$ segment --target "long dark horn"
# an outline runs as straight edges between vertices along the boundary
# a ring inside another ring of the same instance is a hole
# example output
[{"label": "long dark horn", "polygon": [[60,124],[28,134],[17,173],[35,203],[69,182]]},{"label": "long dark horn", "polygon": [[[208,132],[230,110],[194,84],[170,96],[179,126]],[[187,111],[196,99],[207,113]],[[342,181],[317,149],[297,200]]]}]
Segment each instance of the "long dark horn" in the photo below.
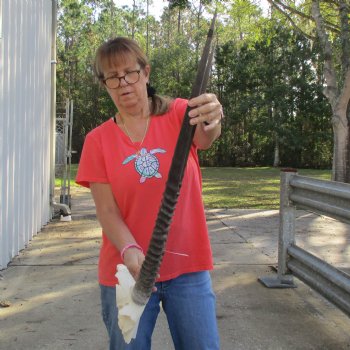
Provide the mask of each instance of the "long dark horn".
[{"label": "long dark horn", "polygon": [[[149,247],[142,265],[139,278],[136,283],[133,290],[132,297],[135,303],[142,305],[146,304],[152,292],[164,254],[168,234],[172,218],[180,191],[185,168],[187,161],[195,130],[195,126],[190,125],[188,114],[191,108],[187,107],[170,168],[167,182],[153,232]],[[212,55],[210,55],[210,49],[213,36],[216,17],[216,11],[211,23],[206,42],[198,68],[195,82],[192,88],[191,98],[199,95],[205,91],[207,76],[206,71],[210,69]]]}]

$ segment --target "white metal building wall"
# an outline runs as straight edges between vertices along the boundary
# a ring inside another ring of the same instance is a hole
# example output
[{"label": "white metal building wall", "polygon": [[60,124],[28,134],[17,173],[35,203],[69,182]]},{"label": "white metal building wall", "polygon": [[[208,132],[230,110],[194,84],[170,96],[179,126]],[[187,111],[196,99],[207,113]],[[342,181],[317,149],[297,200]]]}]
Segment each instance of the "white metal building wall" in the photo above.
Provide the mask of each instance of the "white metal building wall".
[{"label": "white metal building wall", "polygon": [[52,6],[51,0],[0,0],[0,23],[1,27],[0,32],[0,269],[6,267],[8,263],[50,219],[50,205],[49,201],[50,181],[50,134],[51,46]]}]

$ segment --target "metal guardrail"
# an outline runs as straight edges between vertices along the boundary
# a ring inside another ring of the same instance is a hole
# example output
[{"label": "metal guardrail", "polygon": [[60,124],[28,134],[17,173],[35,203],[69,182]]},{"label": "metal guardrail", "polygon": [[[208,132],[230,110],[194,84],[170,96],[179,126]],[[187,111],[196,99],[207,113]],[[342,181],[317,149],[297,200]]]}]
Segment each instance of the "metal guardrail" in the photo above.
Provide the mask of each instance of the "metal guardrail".
[{"label": "metal guardrail", "polygon": [[296,286],[293,281],[293,276],[298,278],[322,295],[350,317],[350,275],[336,268],[301,248],[295,244],[295,219],[296,207],[323,214],[342,221],[350,222],[350,184],[321,180],[300,176],[293,170],[281,171],[280,208],[280,220],[278,250],[278,268],[276,277],[262,277],[258,280],[268,288],[295,288]]}]

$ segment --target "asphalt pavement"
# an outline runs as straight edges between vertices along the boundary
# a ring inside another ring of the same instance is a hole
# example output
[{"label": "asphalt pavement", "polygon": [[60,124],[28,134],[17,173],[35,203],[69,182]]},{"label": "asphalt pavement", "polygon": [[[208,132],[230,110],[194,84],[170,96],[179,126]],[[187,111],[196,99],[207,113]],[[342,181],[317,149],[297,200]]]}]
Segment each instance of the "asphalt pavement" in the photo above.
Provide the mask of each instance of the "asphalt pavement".
[{"label": "asphalt pavement", "polygon": [[[335,350],[350,349],[350,319],[334,306],[304,284],[296,279],[297,289],[268,289],[258,282],[258,277],[274,275],[277,262],[277,251],[279,216],[277,210],[236,210],[217,209],[206,211],[216,268],[212,272],[213,285],[217,296],[217,314],[222,350],[285,350],[294,349],[307,350],[316,349]],[[67,349],[80,350],[107,350],[107,336],[100,314],[99,288],[97,282],[97,264],[101,236],[90,193],[80,187],[73,192],[72,205],[73,220],[69,223],[52,220],[10,264],[7,269],[0,271],[0,350],[62,350]],[[299,210],[296,222],[298,244],[330,263],[346,271],[350,271],[350,227],[333,219]],[[167,350],[174,349],[165,316],[161,311],[153,337],[152,350]]]}]

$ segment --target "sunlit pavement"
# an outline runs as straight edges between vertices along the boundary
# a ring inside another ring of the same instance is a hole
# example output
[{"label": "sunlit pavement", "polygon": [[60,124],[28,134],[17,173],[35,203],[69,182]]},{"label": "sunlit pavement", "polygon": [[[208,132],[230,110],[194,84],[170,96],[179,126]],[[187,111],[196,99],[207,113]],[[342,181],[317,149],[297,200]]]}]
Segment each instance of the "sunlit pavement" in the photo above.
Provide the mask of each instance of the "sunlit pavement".
[{"label": "sunlit pavement", "polygon": [[[297,279],[298,289],[267,289],[257,281],[258,277],[273,275],[277,260],[278,211],[244,210],[208,210],[207,215],[216,269],[212,273],[213,285],[217,295],[217,315],[222,350],[289,349],[350,349],[350,319]],[[5,307],[0,307],[0,349],[8,350],[35,349],[85,349],[98,350],[107,349],[106,333],[100,317],[100,304],[97,280],[97,265],[100,240],[100,229],[94,213],[93,203],[88,192],[80,188],[73,191],[73,222],[53,221],[14,259],[6,270],[0,271],[0,299]],[[350,267],[349,241],[350,237],[350,227],[331,219],[305,212],[298,212],[297,225],[297,244],[333,264],[346,270]],[[154,333],[152,350],[173,349],[164,314],[161,313]]]}]

